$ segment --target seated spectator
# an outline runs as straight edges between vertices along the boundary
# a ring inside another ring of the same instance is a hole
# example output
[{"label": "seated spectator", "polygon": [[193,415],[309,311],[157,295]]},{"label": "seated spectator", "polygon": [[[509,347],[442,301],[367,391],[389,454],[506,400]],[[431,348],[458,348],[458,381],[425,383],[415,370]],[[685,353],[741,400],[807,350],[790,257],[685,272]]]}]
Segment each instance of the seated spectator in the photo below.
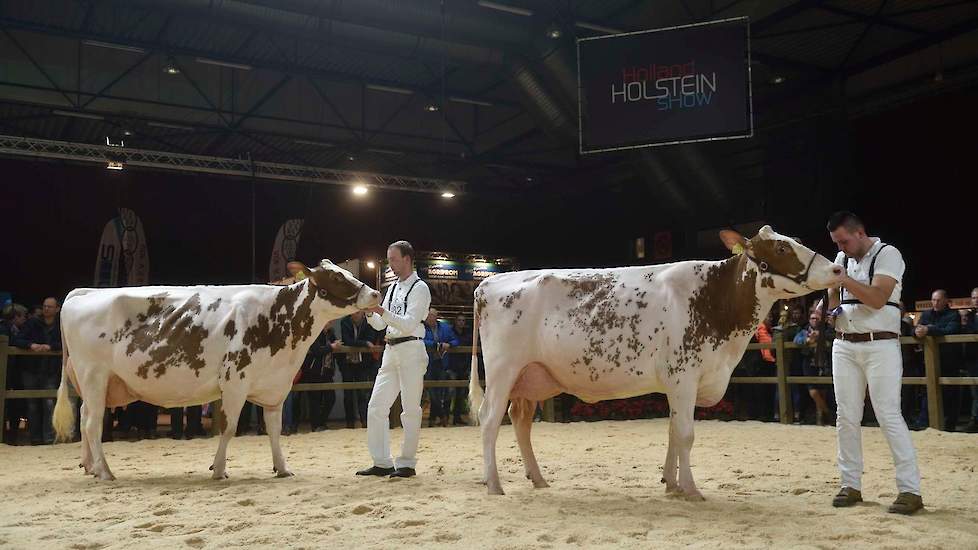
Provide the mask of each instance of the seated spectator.
[{"label": "seated spectator", "polygon": [[[429,361],[425,379],[430,380],[450,380],[448,349],[457,346],[459,342],[450,325],[438,320],[438,310],[431,308],[425,321],[425,345],[428,351]],[[429,428],[438,422],[445,428],[448,424],[448,416],[450,407],[449,388],[429,388],[430,399]]]},{"label": "seated spectator", "polygon": [[[59,314],[60,306],[57,298],[49,297],[44,300],[42,307],[42,317],[29,319],[13,342],[14,346],[37,352],[61,351],[62,345]],[[40,357],[22,357],[22,378],[25,389],[57,389],[60,382],[62,359],[57,356],[44,356]],[[51,422],[54,406],[54,398],[28,399],[28,426],[32,445],[49,444],[54,442],[54,433]]]},{"label": "seated spectator", "polygon": [[[802,371],[803,376],[832,376],[831,361],[830,344],[834,337],[834,329],[828,320],[824,331],[819,330],[821,315],[820,311],[816,311],[809,316],[809,324],[797,332],[793,340],[795,344],[810,346],[800,350]],[[808,384],[808,390],[809,394],[816,406],[816,424],[821,427],[830,421],[830,409],[825,397],[825,385],[819,384]],[[819,340],[823,341],[822,346],[818,347]],[[830,315],[829,319],[834,321],[834,317]]]},{"label": "seated spectator", "polygon": [[[932,309],[926,310],[921,314],[920,320],[915,329],[915,336],[922,338],[926,336],[941,336],[958,333],[961,329],[961,323],[959,314],[949,308],[949,302],[946,291],[941,288],[933,292],[931,297]],[[943,386],[943,393],[945,420],[944,431],[954,431],[960,411],[960,388],[956,386]],[[940,346],[941,376],[958,376],[960,367],[960,355],[954,346]],[[929,424],[929,417],[926,391],[922,396],[920,415],[911,428],[917,430],[925,429]]]}]

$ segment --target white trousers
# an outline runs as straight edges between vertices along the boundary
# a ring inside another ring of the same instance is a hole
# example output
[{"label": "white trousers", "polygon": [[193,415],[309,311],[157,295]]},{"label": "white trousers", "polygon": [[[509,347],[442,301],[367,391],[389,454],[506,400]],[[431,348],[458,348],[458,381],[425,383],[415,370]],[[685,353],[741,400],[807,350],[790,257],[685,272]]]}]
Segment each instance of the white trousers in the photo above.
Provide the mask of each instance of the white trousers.
[{"label": "white trousers", "polygon": [[[368,423],[367,428],[368,448],[376,467],[414,468],[417,462],[416,455],[419,439],[422,415],[421,400],[424,376],[429,359],[422,340],[417,340],[386,347],[368,406]],[[400,392],[403,411],[400,418],[404,433],[400,456],[396,460],[391,456],[389,411]]]},{"label": "white trousers", "polygon": [[834,342],[832,354],[835,393],[838,407],[837,429],[838,441],[838,462],[842,485],[861,491],[861,477],[863,470],[861,431],[865,393],[868,384],[871,401],[877,420],[890,448],[894,463],[897,488],[899,492],[908,492],[920,495],[920,475],[911,436],[901,412],[901,385],[902,369],[901,348],[896,340],[855,343],[838,339]]}]

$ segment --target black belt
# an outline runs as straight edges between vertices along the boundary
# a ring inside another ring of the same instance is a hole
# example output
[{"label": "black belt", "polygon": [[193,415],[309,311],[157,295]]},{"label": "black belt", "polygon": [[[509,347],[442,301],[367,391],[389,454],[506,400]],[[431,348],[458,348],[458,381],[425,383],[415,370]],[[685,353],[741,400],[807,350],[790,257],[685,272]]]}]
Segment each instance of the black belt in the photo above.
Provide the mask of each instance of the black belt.
[{"label": "black belt", "polygon": [[868,342],[880,340],[887,340],[899,338],[899,334],[892,332],[882,332],[856,333],[845,333],[837,332],[837,337],[845,341],[858,343],[863,342]]},{"label": "black belt", "polygon": [[419,340],[423,340],[423,338],[410,336],[411,337],[389,338],[386,339],[387,344],[391,346],[397,345],[405,342]]}]

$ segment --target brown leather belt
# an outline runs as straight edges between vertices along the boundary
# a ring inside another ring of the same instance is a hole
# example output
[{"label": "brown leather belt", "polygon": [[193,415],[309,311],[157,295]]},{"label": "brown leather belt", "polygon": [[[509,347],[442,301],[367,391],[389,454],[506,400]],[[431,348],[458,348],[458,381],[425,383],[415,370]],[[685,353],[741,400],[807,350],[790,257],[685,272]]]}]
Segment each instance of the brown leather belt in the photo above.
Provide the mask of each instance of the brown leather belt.
[{"label": "brown leather belt", "polygon": [[410,336],[412,337],[388,338],[386,340],[387,344],[391,346],[397,345],[405,342],[419,340],[424,340],[420,337],[416,337]]},{"label": "brown leather belt", "polygon": [[879,340],[887,340],[899,338],[899,336],[896,332],[882,332],[858,333],[843,333],[837,332],[837,337],[845,341],[858,343],[865,342],[869,342]]}]

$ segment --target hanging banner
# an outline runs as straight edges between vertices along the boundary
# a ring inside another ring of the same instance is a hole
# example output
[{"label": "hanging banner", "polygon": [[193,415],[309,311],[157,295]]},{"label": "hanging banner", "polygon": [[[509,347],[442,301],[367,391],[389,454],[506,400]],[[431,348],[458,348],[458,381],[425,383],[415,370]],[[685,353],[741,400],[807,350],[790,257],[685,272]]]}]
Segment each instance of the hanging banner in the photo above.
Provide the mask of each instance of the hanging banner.
[{"label": "hanging banner", "polygon": [[119,208],[119,217],[111,219],[104,227],[98,249],[94,277],[94,287],[112,287],[145,285],[149,283],[149,267],[148,248],[141,220],[131,209]]},{"label": "hanging banner", "polygon": [[578,45],[580,150],[581,154],[708,140],[750,137],[753,131],[750,80],[749,23],[747,18],[735,18],[686,26],[580,39]]},{"label": "hanging banner", "polygon": [[269,281],[278,281],[289,276],[286,265],[290,261],[295,260],[304,220],[300,219],[289,219],[278,230],[273,246],[269,266]]}]

